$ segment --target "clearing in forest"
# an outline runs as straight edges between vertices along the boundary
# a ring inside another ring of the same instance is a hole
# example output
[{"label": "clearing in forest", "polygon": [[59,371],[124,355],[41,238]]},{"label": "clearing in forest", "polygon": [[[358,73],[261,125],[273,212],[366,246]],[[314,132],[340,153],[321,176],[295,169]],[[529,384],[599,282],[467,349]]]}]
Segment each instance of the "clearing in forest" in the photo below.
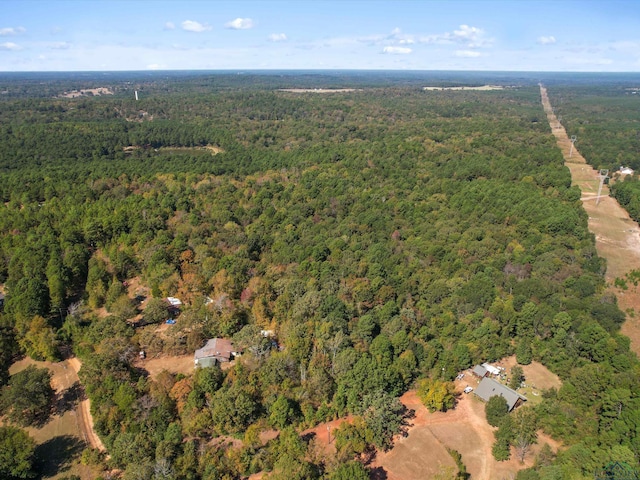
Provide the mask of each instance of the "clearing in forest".
[{"label": "clearing in forest", "polygon": [[431,86],[427,86],[423,87],[423,90],[428,91],[453,90],[459,90],[482,91],[489,91],[502,90],[506,87],[498,85],[484,85],[482,86],[453,86],[449,87]]},{"label": "clearing in forest", "polygon": [[640,269],[640,227],[609,193],[607,186],[603,187],[599,203],[597,197],[599,183],[598,172],[589,165],[575,146],[571,153],[571,142],[564,128],[555,116],[547,94],[546,87],[540,86],[543,106],[553,133],[565,159],[565,164],[571,172],[572,184],[578,186],[582,192],[581,200],[584,208],[589,216],[588,228],[595,236],[598,255],[606,259],[607,265],[605,277],[609,285],[609,289],[616,295],[619,307],[627,313],[627,318],[621,329],[622,333],[631,339],[631,348],[636,354],[640,354],[640,319],[632,313],[640,311],[640,291],[632,285],[626,291],[613,287],[614,279],[623,277],[631,271]]},{"label": "clearing in forest", "polygon": [[42,479],[54,479],[69,475],[78,475],[83,480],[96,479],[97,473],[93,468],[79,464],[79,457],[86,445],[104,451],[104,446],[93,429],[93,424],[89,408],[89,401],[83,394],[77,373],[81,365],[75,358],[56,363],[36,361],[27,357],[13,364],[10,369],[10,374],[16,374],[31,365],[41,368],[47,368],[52,374],[51,384],[56,394],[55,409],[47,423],[39,428],[29,427],[25,429],[37,444],[36,453],[42,466],[42,471],[48,472],[49,476],[43,476]]},{"label": "clearing in forest", "polygon": [[[373,468],[383,468],[388,480],[420,480],[434,477],[438,473],[444,473],[456,465],[446,449],[456,450],[461,454],[462,460],[471,478],[481,480],[491,480],[499,478],[514,478],[518,471],[533,465],[537,453],[544,444],[548,443],[553,450],[557,449],[557,443],[539,431],[538,440],[522,465],[513,454],[510,461],[499,462],[494,459],[491,451],[494,440],[494,429],[486,421],[484,403],[472,394],[459,393],[457,403],[454,409],[444,413],[440,412],[430,413],[417,396],[416,391],[412,390],[404,394],[401,398],[402,403],[409,409],[414,410],[415,416],[412,420],[406,437],[396,438],[393,449],[378,454],[372,465]],[[461,392],[468,377],[456,384],[457,390]]]}]

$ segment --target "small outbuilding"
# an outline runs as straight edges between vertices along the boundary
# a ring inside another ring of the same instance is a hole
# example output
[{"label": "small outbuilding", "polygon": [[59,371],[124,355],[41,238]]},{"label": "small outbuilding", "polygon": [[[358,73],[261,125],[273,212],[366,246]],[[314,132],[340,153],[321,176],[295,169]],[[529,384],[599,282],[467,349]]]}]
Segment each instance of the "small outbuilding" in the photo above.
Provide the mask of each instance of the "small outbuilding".
[{"label": "small outbuilding", "polygon": [[201,348],[195,351],[194,360],[195,367],[205,368],[216,364],[229,362],[241,354],[237,351],[236,351],[231,340],[220,338],[214,338],[207,341],[207,343]]},{"label": "small outbuilding", "polygon": [[489,400],[492,397],[497,395],[501,396],[506,400],[509,412],[527,400],[527,398],[521,395],[514,390],[490,378],[483,378],[474,393],[485,402]]},{"label": "small outbuilding", "polygon": [[486,368],[480,365],[476,365],[473,369],[472,371],[473,375],[479,378],[483,378],[487,376],[488,372]]}]

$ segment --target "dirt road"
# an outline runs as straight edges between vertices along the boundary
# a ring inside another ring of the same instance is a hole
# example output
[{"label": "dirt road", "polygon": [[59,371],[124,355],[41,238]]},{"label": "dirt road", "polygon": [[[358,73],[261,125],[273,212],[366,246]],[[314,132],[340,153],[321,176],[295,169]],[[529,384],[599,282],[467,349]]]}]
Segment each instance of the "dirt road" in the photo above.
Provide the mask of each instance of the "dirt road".
[{"label": "dirt road", "polygon": [[614,198],[608,196],[609,192],[606,184],[602,190],[602,195],[598,201],[597,195],[599,183],[598,172],[588,164],[575,146],[571,152],[571,142],[565,130],[556,117],[549,101],[546,88],[540,85],[542,103],[553,133],[562,152],[567,166],[571,173],[573,185],[577,185],[581,190],[583,207],[589,216],[588,227],[595,236],[597,253],[607,261],[606,279],[610,289],[617,297],[619,307],[627,313],[627,319],[620,330],[631,339],[631,349],[640,355],[640,319],[635,315],[628,315],[634,312],[640,312],[640,291],[632,285],[625,291],[613,287],[613,281],[633,270],[640,269],[640,227],[618,203]]},{"label": "dirt road", "polygon": [[[78,404],[76,408],[76,412],[79,428],[86,443],[92,448],[97,449],[102,452],[107,451],[101,440],[94,430],[93,419],[90,410],[90,400],[87,398],[83,398]],[[67,360],[78,382],[79,382],[78,373],[82,365],[78,357]]]}]

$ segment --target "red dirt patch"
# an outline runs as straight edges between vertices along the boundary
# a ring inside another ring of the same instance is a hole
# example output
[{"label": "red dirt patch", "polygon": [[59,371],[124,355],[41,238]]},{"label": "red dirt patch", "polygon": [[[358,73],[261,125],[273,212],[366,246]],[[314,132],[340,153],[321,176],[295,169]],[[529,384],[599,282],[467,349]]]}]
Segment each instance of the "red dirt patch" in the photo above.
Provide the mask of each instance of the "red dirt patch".
[{"label": "red dirt patch", "polygon": [[457,450],[461,454],[463,463],[473,479],[492,480],[502,478],[513,478],[519,470],[532,466],[537,453],[544,443],[549,443],[554,450],[558,447],[557,442],[549,442],[545,435],[539,434],[539,441],[522,464],[512,455],[512,460],[505,462],[494,461],[491,451],[494,440],[494,428],[487,423],[484,411],[484,403],[471,394],[459,396],[456,408],[445,413],[440,412],[430,413],[421,403],[414,391],[409,391],[400,398],[405,407],[415,410],[415,417],[406,438],[397,440],[394,448],[388,452],[379,454],[372,466],[383,468],[390,479],[417,480],[428,478],[454,464],[446,448]]}]

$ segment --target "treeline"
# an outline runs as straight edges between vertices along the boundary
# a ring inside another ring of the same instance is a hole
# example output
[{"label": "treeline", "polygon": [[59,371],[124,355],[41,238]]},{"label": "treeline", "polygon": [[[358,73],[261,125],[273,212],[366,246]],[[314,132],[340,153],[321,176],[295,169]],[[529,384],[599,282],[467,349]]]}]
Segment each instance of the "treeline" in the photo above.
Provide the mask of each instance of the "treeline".
[{"label": "treeline", "polygon": [[[390,445],[393,434],[403,427],[398,397],[421,378],[450,380],[469,365],[515,353],[522,364],[538,359],[562,377],[563,388],[548,393],[537,412],[541,426],[570,447],[530,474],[542,478],[586,478],[610,460],[635,460],[640,448],[632,420],[640,412],[637,361],[618,329],[625,317],[604,289],[604,263],[597,255],[580,199],[542,117],[536,88],[494,92],[427,92],[414,88],[383,88],[331,96],[266,92],[231,92],[199,96],[167,95],[146,103],[143,122],[127,122],[122,99],[24,100],[24,110],[35,109],[47,119],[59,114],[60,122],[28,122],[19,101],[4,111],[2,159],[9,171],[0,174],[4,203],[0,210],[0,277],[7,288],[3,340],[36,358],[55,358],[61,346],[70,345],[83,360],[82,380],[91,399],[96,426],[111,455],[110,465],[123,469],[125,478],[142,478],[162,468],[179,478],[236,478],[262,470],[272,471],[270,478],[359,478],[362,466],[348,462]],[[231,370],[203,369],[187,377],[162,374],[153,380],[133,365],[137,352],[192,353],[207,337],[233,337],[246,353]],[[134,329],[129,322],[137,306],[125,293],[121,283],[137,275],[155,297],[178,296],[188,305],[167,336],[156,335],[153,327]],[[349,413],[355,421],[335,431],[339,454],[328,457],[294,432]],[[167,149],[214,143],[221,153]],[[258,435],[269,428],[282,429],[278,439],[265,444]],[[281,348],[264,339],[259,330],[274,330]],[[125,155],[122,146],[150,144]],[[32,142],[36,132],[51,143]],[[227,436],[245,439],[235,448]],[[46,103],[64,110],[47,112]],[[95,314],[104,305],[109,316]]]},{"label": "treeline", "polygon": [[636,79],[618,85],[600,86],[560,86],[549,89],[550,100],[557,114],[562,117],[562,123],[567,130],[568,135],[576,135],[578,139],[576,145],[587,160],[597,169],[607,168],[612,173],[618,171],[621,166],[630,167],[636,170],[640,170],[640,160],[637,154],[640,149],[640,130],[638,126],[640,119],[640,93]]}]

